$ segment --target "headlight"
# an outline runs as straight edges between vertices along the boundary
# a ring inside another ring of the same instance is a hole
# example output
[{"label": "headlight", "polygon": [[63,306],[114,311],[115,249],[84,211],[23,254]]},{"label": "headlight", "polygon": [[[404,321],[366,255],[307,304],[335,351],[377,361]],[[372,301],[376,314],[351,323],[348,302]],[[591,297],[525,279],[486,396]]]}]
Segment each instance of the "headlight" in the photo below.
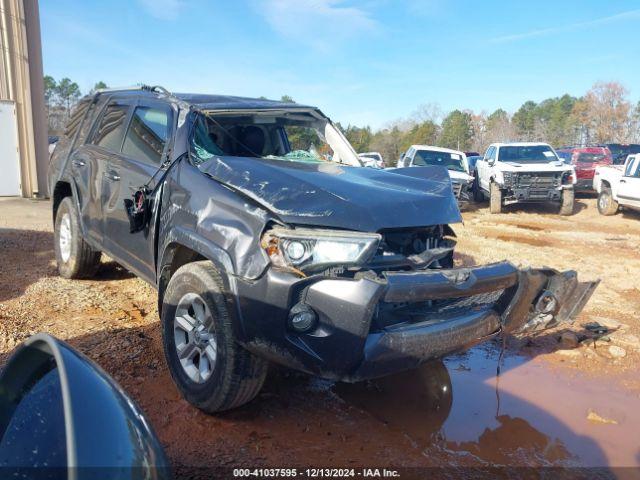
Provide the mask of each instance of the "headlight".
[{"label": "headlight", "polygon": [[274,228],[263,235],[261,244],[275,265],[283,267],[292,267],[299,270],[314,269],[320,267],[335,265],[346,266],[366,263],[376,251],[381,238],[380,234],[374,234],[342,231],[307,229],[296,229]]},{"label": "headlight", "polygon": [[503,178],[504,182],[506,185],[510,185],[514,182],[515,176],[514,172],[506,171],[504,172],[503,173]]}]

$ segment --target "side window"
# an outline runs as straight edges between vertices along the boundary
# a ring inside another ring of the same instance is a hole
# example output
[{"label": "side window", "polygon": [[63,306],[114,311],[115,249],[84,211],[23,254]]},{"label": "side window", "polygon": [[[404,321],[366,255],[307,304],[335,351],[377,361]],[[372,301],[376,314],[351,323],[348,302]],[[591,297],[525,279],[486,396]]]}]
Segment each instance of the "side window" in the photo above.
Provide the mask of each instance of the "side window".
[{"label": "side window", "polygon": [[406,167],[412,166],[413,156],[413,150],[411,149],[406,152],[404,157],[403,160],[403,165]]},{"label": "side window", "polygon": [[639,163],[637,159],[637,156],[636,158],[632,157],[630,157],[627,164],[625,169],[624,176],[636,176],[636,174],[635,170]]},{"label": "side window", "polygon": [[490,159],[495,158],[495,147],[489,147],[489,148],[485,154],[485,159],[489,160]]},{"label": "side window", "polygon": [[165,108],[159,107],[146,107],[142,106],[135,109],[125,139],[122,153],[127,156],[147,163],[160,164],[163,152],[169,136],[170,126],[171,110],[169,106]]},{"label": "side window", "polygon": [[92,143],[114,152],[120,152],[128,109],[127,105],[110,104],[106,108],[93,135]]}]

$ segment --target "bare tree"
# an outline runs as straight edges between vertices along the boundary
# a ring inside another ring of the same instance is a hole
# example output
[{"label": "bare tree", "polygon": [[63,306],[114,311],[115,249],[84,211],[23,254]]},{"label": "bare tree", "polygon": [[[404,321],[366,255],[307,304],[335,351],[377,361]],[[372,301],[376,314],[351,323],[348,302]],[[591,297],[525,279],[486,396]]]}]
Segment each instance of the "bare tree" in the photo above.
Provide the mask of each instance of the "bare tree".
[{"label": "bare tree", "polygon": [[587,137],[590,141],[601,143],[610,142],[623,142],[627,140],[630,134],[628,130],[629,116],[631,112],[631,103],[627,100],[628,90],[617,82],[598,82],[590,89],[581,101],[577,102],[574,108],[574,114],[579,120],[580,125],[588,132]]}]

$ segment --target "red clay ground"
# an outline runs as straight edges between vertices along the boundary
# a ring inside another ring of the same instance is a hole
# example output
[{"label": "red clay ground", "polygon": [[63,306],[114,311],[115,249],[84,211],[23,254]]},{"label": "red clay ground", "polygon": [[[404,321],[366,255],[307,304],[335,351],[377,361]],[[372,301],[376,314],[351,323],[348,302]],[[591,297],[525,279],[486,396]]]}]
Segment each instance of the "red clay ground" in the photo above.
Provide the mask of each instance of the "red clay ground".
[{"label": "red clay ground", "polygon": [[54,262],[49,203],[24,200],[0,200],[0,364],[17,344],[35,332],[45,331],[68,341],[111,373],[141,406],[158,434],[173,464],[179,468],[202,466],[479,466],[497,464],[522,466],[555,465],[640,465],[640,449],[637,442],[640,425],[640,386],[636,370],[640,346],[640,254],[640,215],[631,213],[604,218],[597,213],[594,198],[579,199],[576,216],[562,217],[533,208],[515,209],[504,215],[490,215],[485,207],[464,213],[465,224],[454,227],[459,237],[457,263],[467,265],[505,259],[517,263],[577,270],[583,279],[602,278],[601,285],[572,330],[583,338],[585,322],[598,321],[615,329],[607,341],[586,341],[574,349],[557,342],[561,331],[549,332],[535,339],[510,339],[498,383],[495,374],[500,344],[490,344],[407,373],[356,385],[332,384],[273,367],[265,389],[254,402],[238,410],[214,417],[205,415],[181,399],[168,374],[162,354],[154,289],[106,259],[96,279],[70,282],[57,276]]}]

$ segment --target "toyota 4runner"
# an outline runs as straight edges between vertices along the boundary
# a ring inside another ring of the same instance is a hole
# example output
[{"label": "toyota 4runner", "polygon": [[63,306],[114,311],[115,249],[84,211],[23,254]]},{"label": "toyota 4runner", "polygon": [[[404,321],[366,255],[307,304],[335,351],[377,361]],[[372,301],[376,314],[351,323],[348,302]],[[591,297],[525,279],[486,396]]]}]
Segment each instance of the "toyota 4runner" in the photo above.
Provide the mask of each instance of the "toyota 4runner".
[{"label": "toyota 4runner", "polygon": [[410,168],[395,172],[365,168],[341,132],[317,108],[268,100],[208,95],[172,94],[156,86],[138,89],[101,91],[80,101],[53,156],[50,168],[56,258],[60,275],[70,278],[88,277],[97,270],[102,252],[157,288],[164,352],[173,380],[187,400],[208,413],[233,408],[250,401],[261,389],[270,361],[332,380],[357,381],[411,368],[507,332],[536,331],[577,317],[598,283],[578,283],[576,273],[548,269],[519,269],[507,261],[474,267],[454,267],[455,233],[451,226],[462,221],[445,167]]}]

